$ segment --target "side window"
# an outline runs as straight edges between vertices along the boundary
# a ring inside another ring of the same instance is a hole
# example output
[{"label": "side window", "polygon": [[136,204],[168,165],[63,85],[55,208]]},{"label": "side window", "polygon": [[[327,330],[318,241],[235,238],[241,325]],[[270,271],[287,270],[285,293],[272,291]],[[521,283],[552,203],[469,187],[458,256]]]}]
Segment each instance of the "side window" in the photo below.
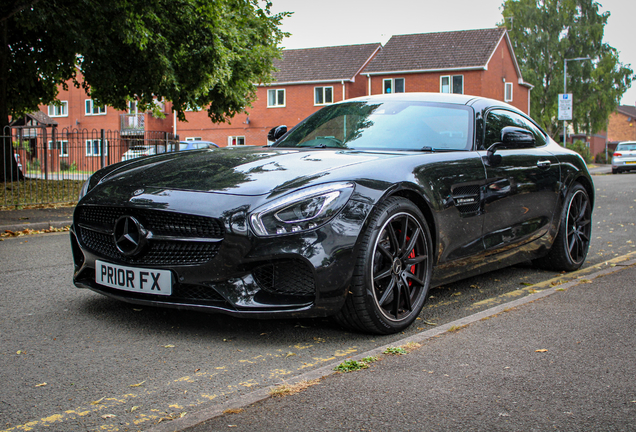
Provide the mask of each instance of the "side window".
[{"label": "side window", "polygon": [[509,126],[519,127],[530,131],[534,134],[536,142],[535,147],[539,147],[546,144],[547,140],[543,132],[530,121],[524,117],[511,111],[503,110],[492,110],[487,115],[485,135],[484,146],[486,148],[495,143],[501,141],[501,132],[504,127]]}]

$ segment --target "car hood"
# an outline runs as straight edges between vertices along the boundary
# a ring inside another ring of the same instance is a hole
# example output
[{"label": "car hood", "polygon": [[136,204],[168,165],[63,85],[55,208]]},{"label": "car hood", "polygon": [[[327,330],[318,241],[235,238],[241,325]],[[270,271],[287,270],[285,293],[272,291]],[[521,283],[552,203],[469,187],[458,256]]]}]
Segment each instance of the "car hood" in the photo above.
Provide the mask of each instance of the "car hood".
[{"label": "car hood", "polygon": [[199,191],[252,196],[283,192],[317,182],[330,181],[326,178],[345,167],[392,157],[398,157],[402,154],[391,153],[325,149],[253,148],[224,148],[211,150],[191,151],[174,154],[165,154],[132,161],[112,171],[101,180],[99,184],[113,186],[118,185],[135,188],[153,188],[175,190]]}]

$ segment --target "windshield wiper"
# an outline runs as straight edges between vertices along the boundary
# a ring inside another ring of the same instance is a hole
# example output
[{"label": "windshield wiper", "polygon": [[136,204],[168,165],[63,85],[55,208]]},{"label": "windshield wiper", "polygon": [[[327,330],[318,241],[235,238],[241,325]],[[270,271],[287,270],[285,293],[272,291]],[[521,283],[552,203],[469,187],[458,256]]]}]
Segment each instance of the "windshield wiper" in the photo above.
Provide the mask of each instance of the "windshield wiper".
[{"label": "windshield wiper", "polygon": [[425,146],[421,148],[420,151],[425,152],[450,152],[461,151],[460,149],[440,148],[433,148],[429,146]]}]

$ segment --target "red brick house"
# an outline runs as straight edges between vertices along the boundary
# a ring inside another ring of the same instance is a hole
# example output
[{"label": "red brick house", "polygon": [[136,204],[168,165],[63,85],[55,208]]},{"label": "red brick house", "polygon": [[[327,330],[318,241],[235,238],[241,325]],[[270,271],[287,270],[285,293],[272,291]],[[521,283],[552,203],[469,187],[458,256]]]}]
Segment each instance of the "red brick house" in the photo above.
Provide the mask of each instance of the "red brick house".
[{"label": "red brick house", "polygon": [[283,124],[292,127],[306,117],[322,107],[342,100],[365,95],[366,89],[366,79],[360,73],[381,49],[380,43],[369,44],[285,50],[281,58],[274,63],[278,70],[274,75],[275,81],[269,84],[257,86],[257,98],[247,115],[238,115],[227,124],[216,125],[211,123],[206,111],[190,112],[186,114],[187,122],[177,122],[177,131],[181,140],[200,139],[212,141],[221,146],[232,145],[267,145],[267,133],[272,127]]},{"label": "red brick house", "polygon": [[393,36],[363,72],[367,79],[367,94],[376,94],[402,92],[438,92],[470,94],[501,100],[511,104],[524,112],[529,113],[530,91],[533,87],[524,81],[506,30],[502,28],[485,29]]}]

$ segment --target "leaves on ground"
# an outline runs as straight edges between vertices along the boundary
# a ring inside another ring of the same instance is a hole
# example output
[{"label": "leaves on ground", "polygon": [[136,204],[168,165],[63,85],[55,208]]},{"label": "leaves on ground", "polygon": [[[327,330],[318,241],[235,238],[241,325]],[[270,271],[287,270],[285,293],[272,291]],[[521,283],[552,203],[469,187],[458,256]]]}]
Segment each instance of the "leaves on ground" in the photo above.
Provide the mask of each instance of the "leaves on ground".
[{"label": "leaves on ground", "polygon": [[303,380],[295,384],[291,385],[285,383],[271,390],[270,389],[270,394],[275,397],[281,397],[286,396],[300,392],[306,389],[311,386],[319,383],[320,379],[316,379],[309,381]]},{"label": "leaves on ground", "polygon": [[47,384],[45,381],[44,383],[36,384],[35,387],[42,387],[47,385]]},{"label": "leaves on ground", "polygon": [[38,230],[26,229],[19,231],[15,231],[7,230],[6,229],[4,233],[0,233],[0,237],[16,237],[28,235],[47,233],[62,232],[66,232],[70,230],[69,225],[64,227],[60,228],[49,227],[48,229]]},{"label": "leaves on ground", "polygon": [[534,351],[540,353],[547,352],[549,351],[547,349],[538,349]]},{"label": "leaves on ground", "polygon": [[141,382],[136,384],[130,385],[130,387],[139,387],[143,385],[146,381],[145,380]]}]

